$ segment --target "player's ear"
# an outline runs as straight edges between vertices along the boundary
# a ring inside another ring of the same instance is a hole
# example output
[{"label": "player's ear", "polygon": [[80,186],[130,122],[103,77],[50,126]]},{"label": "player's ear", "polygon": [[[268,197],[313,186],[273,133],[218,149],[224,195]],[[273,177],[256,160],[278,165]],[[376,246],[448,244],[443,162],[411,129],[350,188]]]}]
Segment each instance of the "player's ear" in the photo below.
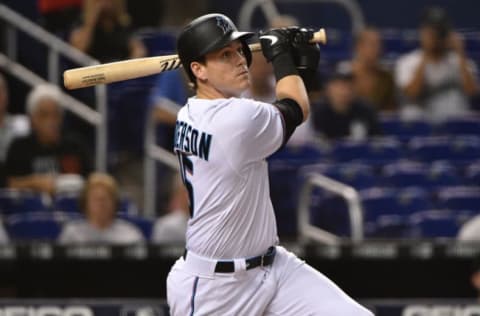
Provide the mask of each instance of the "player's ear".
[{"label": "player's ear", "polygon": [[190,65],[191,69],[193,73],[198,79],[203,81],[207,80],[207,73],[205,65],[201,63],[197,62],[192,62]]}]

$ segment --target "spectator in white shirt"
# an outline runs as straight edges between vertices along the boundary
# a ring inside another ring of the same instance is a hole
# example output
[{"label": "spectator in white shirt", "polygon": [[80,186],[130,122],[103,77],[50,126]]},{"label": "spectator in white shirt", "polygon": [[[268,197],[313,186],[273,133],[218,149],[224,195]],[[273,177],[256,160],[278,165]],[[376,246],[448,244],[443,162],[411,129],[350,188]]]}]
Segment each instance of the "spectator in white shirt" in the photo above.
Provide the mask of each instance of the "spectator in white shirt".
[{"label": "spectator in white shirt", "polygon": [[116,181],[110,175],[99,173],[93,173],[89,177],[80,200],[82,210],[84,210],[86,219],[76,221],[66,224],[59,238],[59,242],[63,244],[111,244],[122,245],[143,242],[144,238],[140,230],[132,224],[126,221],[116,218],[115,215],[118,205],[119,195]]},{"label": "spectator in white shirt", "polygon": [[416,106],[411,108],[418,108],[420,114],[435,123],[440,122],[453,115],[464,115],[470,111],[469,97],[474,95],[478,89],[475,77],[476,69],[474,63],[467,58],[462,37],[452,30],[450,21],[444,9],[437,7],[432,7],[425,11],[419,30],[421,47],[401,57],[396,64],[396,82],[403,94],[407,99],[407,103]]}]

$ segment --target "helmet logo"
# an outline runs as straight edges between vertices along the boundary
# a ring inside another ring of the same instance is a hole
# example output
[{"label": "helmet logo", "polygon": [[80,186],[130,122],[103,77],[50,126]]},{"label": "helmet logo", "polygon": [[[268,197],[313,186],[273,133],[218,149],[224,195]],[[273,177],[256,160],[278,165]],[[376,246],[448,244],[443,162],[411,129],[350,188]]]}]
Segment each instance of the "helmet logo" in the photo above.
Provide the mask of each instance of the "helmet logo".
[{"label": "helmet logo", "polygon": [[220,17],[216,17],[216,25],[221,29],[225,35],[227,32],[233,31],[232,26],[224,19]]}]

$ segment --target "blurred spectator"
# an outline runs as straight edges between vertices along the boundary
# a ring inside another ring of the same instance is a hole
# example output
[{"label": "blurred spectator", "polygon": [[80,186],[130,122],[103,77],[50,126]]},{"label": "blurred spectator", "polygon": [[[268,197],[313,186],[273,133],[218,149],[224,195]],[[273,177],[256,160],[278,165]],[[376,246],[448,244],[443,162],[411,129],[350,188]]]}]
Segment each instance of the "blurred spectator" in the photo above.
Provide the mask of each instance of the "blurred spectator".
[{"label": "blurred spectator", "polygon": [[377,116],[372,106],[364,102],[356,96],[354,89],[352,73],[337,69],[330,76],[326,85],[325,98],[317,104],[313,104],[311,110],[315,130],[327,138],[332,139],[346,137],[358,140],[380,133],[380,128]]},{"label": "blurred spectator", "polygon": [[130,244],[144,241],[143,235],[137,227],[130,223],[115,217],[119,202],[119,194],[116,181],[110,175],[99,173],[93,173],[89,177],[80,200],[80,207],[84,212],[86,220],[79,220],[66,224],[59,238],[59,242],[63,244],[87,244],[91,243],[110,244]]},{"label": "blurred spectator", "polygon": [[8,85],[4,76],[0,74],[0,187],[5,186],[5,172],[4,167],[8,147],[14,138],[28,134],[30,129],[28,118],[23,115],[12,115],[7,112],[9,100]]},{"label": "blurred spectator", "polygon": [[9,243],[9,238],[7,233],[5,229],[1,220],[0,221],[0,245],[1,245]]},{"label": "blurred spectator", "polygon": [[49,85],[38,85],[28,94],[26,109],[30,119],[32,130],[29,135],[14,140],[9,147],[6,162],[6,170],[7,184],[11,188],[35,190],[41,192],[51,193],[55,191],[56,180],[60,174],[70,174],[87,175],[91,169],[89,154],[79,140],[71,136],[65,136],[62,132],[63,111],[61,107],[60,92],[57,87]]},{"label": "blurred spectator", "polygon": [[130,21],[129,15],[126,11],[124,0],[85,0],[82,21],[79,26],[74,29],[70,36],[70,42],[73,46],[97,59],[102,63],[123,60],[129,58],[138,58],[146,55],[146,49],[141,41],[133,36],[129,27]]},{"label": "blurred spectator", "polygon": [[469,220],[465,223],[463,225],[460,230],[458,234],[458,240],[463,241],[480,241],[480,215],[477,215]]},{"label": "blurred spectator", "polygon": [[476,292],[477,297],[476,298],[479,303],[480,301],[480,255],[477,255],[473,263],[473,271],[471,277],[471,282]]},{"label": "blurred spectator", "polygon": [[467,59],[463,40],[460,35],[452,31],[450,19],[444,9],[437,7],[433,7],[426,10],[421,21],[420,30],[420,48],[400,58],[396,66],[396,81],[401,90],[409,100],[424,111],[428,118],[434,122],[438,122],[454,115],[461,115],[469,112],[469,98],[477,92],[477,83],[475,77],[476,69],[474,63]]},{"label": "blurred spectator", "polygon": [[188,194],[186,190],[179,180],[176,182],[176,189],[172,199],[170,200],[169,213],[157,219],[154,224],[152,235],[152,243],[184,243],[189,217],[189,209]]},{"label": "blurred spectator", "polygon": [[354,85],[356,92],[359,97],[363,98],[375,107],[377,111],[392,111],[396,110],[395,89],[394,79],[392,73],[381,64],[382,45],[381,36],[378,30],[372,27],[368,27],[359,33],[355,39],[354,56],[353,61],[340,63],[340,67],[350,69],[354,75]]},{"label": "blurred spectator", "polygon": [[[171,152],[173,151],[173,142],[177,113],[184,105],[189,97],[192,96],[193,90],[189,88],[189,81],[182,69],[163,73],[157,79],[149,101],[153,117],[156,124],[156,143],[160,146]],[[173,179],[177,173],[162,165],[157,166],[157,176],[158,188],[156,198],[157,209],[164,210],[169,199],[175,189],[172,185]]]},{"label": "blurred spectator", "polygon": [[72,25],[72,21],[76,21],[80,15],[82,6],[83,0],[38,0],[37,2],[39,11],[41,15],[41,25],[47,30],[60,36],[66,35],[66,33]]},{"label": "blurred spectator", "polygon": [[168,150],[173,150],[173,139],[177,113],[184,105],[189,97],[192,96],[193,92],[189,87],[189,81],[184,72],[181,69],[177,70],[166,72],[158,76],[151,94],[149,103],[153,113],[154,119],[160,130],[160,132],[157,138],[157,143]]}]

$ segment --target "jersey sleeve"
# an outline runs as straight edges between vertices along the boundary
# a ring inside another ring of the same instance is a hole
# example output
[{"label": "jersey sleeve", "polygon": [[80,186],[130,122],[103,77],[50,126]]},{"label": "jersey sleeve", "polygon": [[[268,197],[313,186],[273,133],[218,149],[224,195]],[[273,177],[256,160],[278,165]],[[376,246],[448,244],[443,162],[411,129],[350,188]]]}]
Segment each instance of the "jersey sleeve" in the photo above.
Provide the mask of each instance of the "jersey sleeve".
[{"label": "jersey sleeve", "polygon": [[233,104],[227,108],[230,108],[229,119],[223,124],[222,133],[225,137],[222,145],[232,151],[231,156],[233,161],[237,164],[246,163],[265,159],[279,149],[282,145],[285,134],[285,129],[281,113],[276,107],[271,104],[264,103],[246,99],[234,99],[240,104]]}]

